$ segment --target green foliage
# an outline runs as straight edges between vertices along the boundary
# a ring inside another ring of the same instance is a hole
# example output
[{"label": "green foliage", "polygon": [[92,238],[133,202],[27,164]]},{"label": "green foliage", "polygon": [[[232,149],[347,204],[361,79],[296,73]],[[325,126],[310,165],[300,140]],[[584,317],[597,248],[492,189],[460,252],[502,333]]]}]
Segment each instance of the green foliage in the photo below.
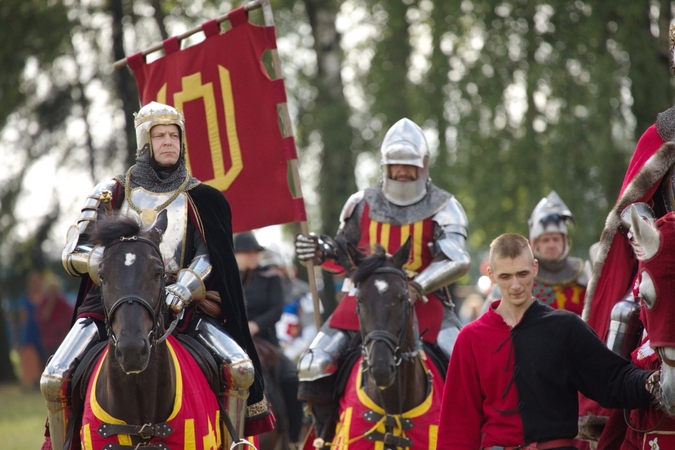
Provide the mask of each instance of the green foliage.
[{"label": "green foliage", "polygon": [[60,55],[66,52],[69,46],[69,34],[74,24],[68,18],[67,9],[62,1],[48,2],[41,0],[3,0],[0,4],[0,42],[4,43],[0,48],[0,118],[0,128],[4,127],[8,115],[20,107],[30,94],[22,80],[27,61],[43,66],[48,66]]},{"label": "green foliage", "polygon": [[[607,211],[613,205],[636,139],[673,100],[672,80],[668,72],[666,30],[671,18],[670,2],[631,1],[526,0],[273,0],[272,5],[301,162],[316,180],[309,209],[321,218],[314,231],[334,233],[342,204],[356,190],[355,165],[360,152],[376,153],[387,127],[406,115],[428,130],[433,149],[431,174],[436,183],[459,197],[469,216],[471,252],[483,252],[492,238],[505,231],[527,232],[527,220],[536,202],[554,188],[571,208],[578,225],[573,229],[574,253],[585,257],[587,247],[598,239]],[[160,41],[163,32],[174,35],[241,4],[211,0],[75,2],[28,0],[6,0],[0,3],[0,38],[13,44],[0,50],[0,127],[14,115],[24,119],[14,121],[27,164],[61,147],[61,159],[89,173],[95,181],[114,164],[132,158],[133,136],[129,116],[138,107],[130,74],[110,71],[110,63],[130,51],[143,49]],[[12,214],[22,189],[23,167],[0,185],[0,236],[4,244],[16,222]],[[75,122],[84,127],[87,138],[75,140],[65,134],[65,124]],[[92,135],[89,129],[103,120],[110,127],[109,136]],[[90,117],[100,99],[107,95],[105,117]],[[27,62],[32,72],[45,77],[37,83],[22,78]],[[253,22],[261,23],[260,11],[251,12]]]}]

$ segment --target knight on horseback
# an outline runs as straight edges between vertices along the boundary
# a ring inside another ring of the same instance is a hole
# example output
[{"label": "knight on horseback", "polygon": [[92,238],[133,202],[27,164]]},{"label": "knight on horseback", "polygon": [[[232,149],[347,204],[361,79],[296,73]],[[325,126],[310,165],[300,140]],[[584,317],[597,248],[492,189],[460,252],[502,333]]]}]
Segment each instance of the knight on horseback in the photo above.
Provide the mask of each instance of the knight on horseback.
[{"label": "knight on horseback", "polygon": [[[423,132],[419,126],[407,118],[402,118],[387,131],[381,146],[382,180],[378,187],[368,188],[351,196],[342,209],[339,228],[335,240],[326,235],[298,235],[295,242],[296,254],[301,261],[313,260],[315,264],[335,263],[346,271],[353,269],[347,257],[346,243],[350,243],[368,254],[376,243],[382,245],[387,253],[393,253],[412,236],[412,246],[408,262],[404,267],[408,275],[410,299],[415,303],[417,324],[427,351],[439,359],[443,375],[460,327],[447,286],[465,274],[470,268],[470,257],[466,249],[467,219],[463,208],[453,195],[435,186],[429,176],[429,149]],[[359,326],[354,293],[349,291],[298,362],[298,372],[300,380],[299,398],[308,403],[314,417],[317,436],[321,436],[323,428],[333,408],[333,386],[340,362]]]},{"label": "knight on horseback", "polygon": [[[88,351],[97,343],[107,339],[98,276],[98,265],[104,249],[90,244],[88,238],[99,215],[111,210],[118,210],[125,214],[138,214],[145,226],[152,224],[159,213],[166,209],[170,226],[164,235],[160,247],[166,270],[166,304],[180,320],[175,330],[189,335],[210,352],[218,364],[221,391],[217,393],[236,432],[242,436],[250,436],[273,429],[273,420],[264,398],[260,364],[248,329],[243,295],[233,248],[230,207],[222,193],[191,176],[186,166],[185,151],[185,127],[183,113],[172,107],[154,101],[140,109],[135,120],[137,144],[136,163],[124,174],[98,184],[86,200],[77,224],[70,228],[62,255],[63,265],[70,275],[82,277],[75,322],[63,343],[48,363],[41,378],[41,390],[47,402],[49,429],[52,448],[61,450],[78,431],[71,426],[78,412],[72,409],[72,378],[76,368]],[[205,306],[198,309],[190,306],[193,301]],[[213,306],[210,316],[206,304]]]}]

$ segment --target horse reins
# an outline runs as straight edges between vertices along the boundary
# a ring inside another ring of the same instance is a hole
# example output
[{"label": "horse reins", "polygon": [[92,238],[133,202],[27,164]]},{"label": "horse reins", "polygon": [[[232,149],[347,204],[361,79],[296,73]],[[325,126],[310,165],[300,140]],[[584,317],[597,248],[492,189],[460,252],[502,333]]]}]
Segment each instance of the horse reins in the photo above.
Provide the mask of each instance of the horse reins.
[{"label": "horse reins", "polygon": [[[173,330],[181,316],[177,317],[163,335],[159,339],[155,339],[162,322],[164,306],[163,298],[165,294],[165,287],[164,278],[163,276],[158,295],[160,302],[159,312],[155,310],[148,301],[143,298],[133,294],[123,296],[117,299],[106,313],[105,324],[107,333],[114,344],[117,345],[117,339],[112,328],[111,321],[117,309],[124,304],[129,304],[138,303],[149,312],[153,320],[154,325],[148,336],[152,347],[164,341]],[[164,260],[159,246],[151,240],[141,236],[134,236],[128,237],[122,236],[117,240],[106,246],[106,251],[111,247],[118,244],[127,242],[137,242],[149,245],[155,250],[161,260]],[[103,294],[101,289],[101,295],[103,299]]]}]

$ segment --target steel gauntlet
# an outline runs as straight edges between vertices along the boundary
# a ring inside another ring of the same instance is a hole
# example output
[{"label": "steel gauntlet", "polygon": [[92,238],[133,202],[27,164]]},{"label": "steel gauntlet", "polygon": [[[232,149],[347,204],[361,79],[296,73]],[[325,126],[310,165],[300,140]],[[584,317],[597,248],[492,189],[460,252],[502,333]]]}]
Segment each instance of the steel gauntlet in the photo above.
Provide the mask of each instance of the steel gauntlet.
[{"label": "steel gauntlet", "polygon": [[205,282],[210,273],[212,268],[208,254],[197,255],[188,268],[182,269],[178,272],[176,282],[166,287],[166,303],[172,311],[178,313],[190,304],[193,299],[202,300],[205,298],[206,292]]},{"label": "steel gauntlet", "polygon": [[335,259],[337,256],[337,245],[328,235],[322,235],[319,238],[315,233],[311,233],[307,236],[300,234],[297,235],[295,241],[295,249],[299,260],[303,262],[313,260],[314,264],[320,265],[328,258]]}]

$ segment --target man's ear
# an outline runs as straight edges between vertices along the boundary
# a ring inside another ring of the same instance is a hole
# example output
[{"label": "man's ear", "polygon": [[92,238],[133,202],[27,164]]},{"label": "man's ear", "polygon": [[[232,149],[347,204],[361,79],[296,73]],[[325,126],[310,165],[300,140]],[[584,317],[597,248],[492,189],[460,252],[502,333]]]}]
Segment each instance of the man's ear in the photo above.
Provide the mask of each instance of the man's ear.
[{"label": "man's ear", "polygon": [[533,276],[536,276],[538,273],[538,260],[535,258],[533,261]]},{"label": "man's ear", "polygon": [[496,281],[494,277],[494,274],[490,266],[488,264],[487,270],[487,274],[489,278],[493,284],[496,284]]}]

